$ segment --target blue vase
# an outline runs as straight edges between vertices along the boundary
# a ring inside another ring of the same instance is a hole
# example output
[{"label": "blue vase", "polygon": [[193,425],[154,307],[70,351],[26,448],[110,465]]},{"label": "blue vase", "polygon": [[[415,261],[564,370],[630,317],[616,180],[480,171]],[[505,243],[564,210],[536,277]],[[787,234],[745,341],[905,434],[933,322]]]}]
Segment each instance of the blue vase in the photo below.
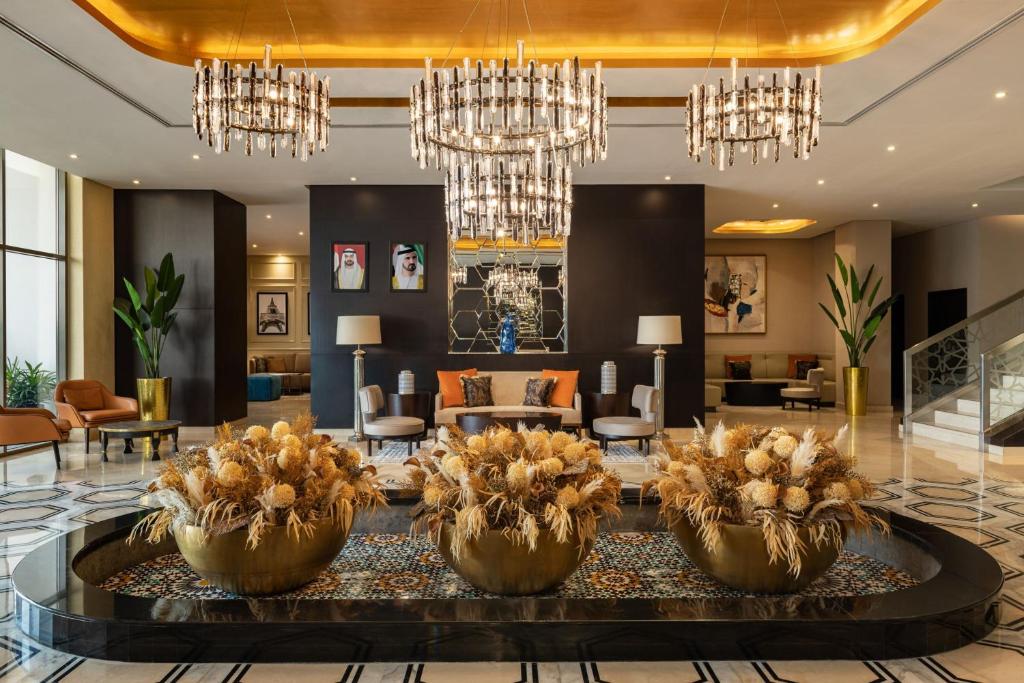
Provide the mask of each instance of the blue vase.
[{"label": "blue vase", "polygon": [[499,348],[502,354],[515,354],[517,345],[517,333],[516,324],[511,314],[506,314],[500,328],[499,341]]}]

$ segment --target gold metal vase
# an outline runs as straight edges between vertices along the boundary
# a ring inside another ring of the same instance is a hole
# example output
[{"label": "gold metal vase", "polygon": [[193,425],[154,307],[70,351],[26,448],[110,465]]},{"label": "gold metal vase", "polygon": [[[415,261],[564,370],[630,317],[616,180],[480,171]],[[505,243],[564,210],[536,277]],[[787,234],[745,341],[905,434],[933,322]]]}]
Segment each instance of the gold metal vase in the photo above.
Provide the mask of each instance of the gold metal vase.
[{"label": "gold metal vase", "polygon": [[141,421],[154,421],[167,420],[169,416],[169,409],[171,396],[172,378],[168,377],[159,378],[137,378],[137,393]]},{"label": "gold metal vase", "polygon": [[455,573],[480,590],[501,595],[526,595],[541,592],[558,585],[568,578],[590,554],[594,542],[588,540],[581,549],[573,542],[559,544],[551,530],[541,529],[535,550],[531,552],[527,543],[515,544],[500,531],[487,529],[480,538],[466,544],[458,559],[453,556],[450,546],[455,526],[447,522],[440,526],[438,550]]},{"label": "gold metal vase", "polygon": [[[720,540],[713,551],[708,551],[700,537],[698,529],[684,516],[670,527],[685,554],[699,569],[721,583],[741,591],[753,593],[790,593],[799,591],[824,574],[837,560],[840,549],[830,545],[815,546],[806,527],[799,527],[798,535],[805,548],[801,556],[801,571],[796,577],[792,575],[785,560],[771,563],[763,532],[760,527],[734,524],[722,524]],[[842,535],[845,541],[845,527]]]},{"label": "gold metal vase", "polygon": [[867,414],[869,367],[843,367],[845,407],[846,414],[852,416],[863,416]]},{"label": "gold metal vase", "polygon": [[239,595],[256,595],[280,593],[299,587],[313,580],[330,565],[347,541],[348,530],[331,520],[322,520],[316,523],[312,536],[301,535],[298,540],[283,526],[270,526],[255,549],[247,547],[248,529],[244,528],[223,534],[204,537],[203,529],[191,525],[174,528],[173,532],[180,553],[196,573],[213,585]]}]

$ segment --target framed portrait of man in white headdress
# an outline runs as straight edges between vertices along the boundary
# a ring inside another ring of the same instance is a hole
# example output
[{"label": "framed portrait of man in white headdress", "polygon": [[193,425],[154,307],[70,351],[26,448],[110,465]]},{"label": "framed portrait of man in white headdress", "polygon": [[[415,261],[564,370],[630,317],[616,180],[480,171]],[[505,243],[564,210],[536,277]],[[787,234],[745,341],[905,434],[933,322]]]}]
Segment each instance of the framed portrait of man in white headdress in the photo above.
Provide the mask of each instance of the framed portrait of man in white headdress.
[{"label": "framed portrait of man in white headdress", "polygon": [[410,242],[397,243],[393,242],[391,246],[390,255],[391,269],[390,288],[392,292],[425,292],[427,288],[426,255],[426,243]]},{"label": "framed portrait of man in white headdress", "polygon": [[369,277],[369,244],[365,242],[333,242],[332,247],[332,291],[368,291]]}]

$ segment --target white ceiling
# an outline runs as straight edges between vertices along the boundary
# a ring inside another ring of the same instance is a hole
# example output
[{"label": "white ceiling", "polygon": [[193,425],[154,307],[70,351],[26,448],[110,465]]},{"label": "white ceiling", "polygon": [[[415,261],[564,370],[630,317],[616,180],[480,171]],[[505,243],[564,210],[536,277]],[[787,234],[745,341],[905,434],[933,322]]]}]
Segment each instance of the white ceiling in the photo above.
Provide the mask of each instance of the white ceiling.
[{"label": "white ceiling", "polygon": [[[1024,188],[1010,181],[1024,176],[1024,9],[1021,0],[945,0],[883,48],[863,58],[824,68],[825,120],[820,146],[809,162],[785,158],[776,165],[739,165],[722,173],[686,158],[680,109],[612,109],[608,161],[578,172],[578,183],[666,183],[706,183],[706,229],[735,218],[813,217],[819,224],[799,236],[818,234],[851,219],[892,219],[903,232],[989,215],[1024,213]],[[214,188],[248,205],[250,243],[259,243],[256,253],[305,253],[308,230],[307,184],[375,184],[440,184],[438,172],[420,171],[408,155],[407,112],[399,109],[334,109],[331,148],[308,162],[231,154],[216,156],[195,138],[190,126],[191,69],[153,59],[124,44],[69,0],[3,0],[0,15],[155,114],[147,115],[13,30],[0,25],[0,63],[5,64],[5,92],[0,101],[0,145],[114,187],[166,188]],[[632,96],[679,96],[704,75],[701,69],[605,69],[610,94]],[[334,96],[404,96],[419,70],[330,69]],[[1009,93],[1003,100],[993,98],[1000,89]]]}]

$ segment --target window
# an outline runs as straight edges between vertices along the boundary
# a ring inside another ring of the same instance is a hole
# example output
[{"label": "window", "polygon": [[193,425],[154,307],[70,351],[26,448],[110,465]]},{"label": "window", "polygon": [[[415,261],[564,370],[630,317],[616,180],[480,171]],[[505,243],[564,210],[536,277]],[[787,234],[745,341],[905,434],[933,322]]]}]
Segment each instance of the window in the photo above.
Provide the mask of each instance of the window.
[{"label": "window", "polygon": [[65,174],[55,168],[8,150],[0,150],[2,165],[0,184],[3,209],[0,227],[0,281],[2,288],[0,299],[0,333],[4,360],[3,403],[9,407],[40,405],[52,408],[53,384],[65,376],[65,269]]}]

